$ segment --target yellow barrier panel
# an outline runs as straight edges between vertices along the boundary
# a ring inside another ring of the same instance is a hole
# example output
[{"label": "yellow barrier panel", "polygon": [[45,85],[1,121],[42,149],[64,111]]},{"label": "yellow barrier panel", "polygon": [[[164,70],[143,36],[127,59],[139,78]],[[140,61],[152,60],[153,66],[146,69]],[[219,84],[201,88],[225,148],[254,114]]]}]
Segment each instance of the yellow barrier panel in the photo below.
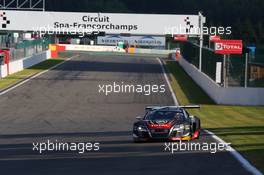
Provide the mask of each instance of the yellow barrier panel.
[{"label": "yellow barrier panel", "polygon": [[130,47],[129,49],[128,47],[128,53],[130,53],[134,54],[135,52],[135,48]]},{"label": "yellow barrier panel", "polygon": [[52,51],[56,51],[57,50],[57,46],[52,44],[49,44],[49,49]]}]

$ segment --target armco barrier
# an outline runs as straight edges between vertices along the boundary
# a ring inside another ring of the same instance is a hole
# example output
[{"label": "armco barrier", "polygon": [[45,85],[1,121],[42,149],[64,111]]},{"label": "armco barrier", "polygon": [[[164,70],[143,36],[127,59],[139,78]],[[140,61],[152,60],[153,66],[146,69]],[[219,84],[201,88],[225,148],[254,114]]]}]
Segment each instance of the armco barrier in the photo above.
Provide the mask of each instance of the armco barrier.
[{"label": "armco barrier", "polygon": [[181,66],[192,79],[210,96],[217,104],[236,105],[264,105],[264,88],[251,88],[233,87],[229,87],[227,88],[221,87],[205,74],[201,72],[193,65],[188,62],[184,59],[179,59],[179,63]]},{"label": "armco barrier", "polygon": [[154,49],[147,49],[135,48],[134,53],[143,54],[153,54],[168,55],[173,52],[176,52],[176,50],[168,50]]},{"label": "armco barrier", "polygon": [[[124,53],[126,52],[125,49],[122,49],[118,47],[114,46],[109,46],[91,45],[78,45],[64,44],[60,44],[56,46],[66,47],[65,48],[65,50],[72,51],[86,51],[103,52],[119,52]],[[135,54],[152,54],[163,55],[167,55],[173,52],[174,52],[175,54],[176,50],[169,50],[151,49],[150,49],[132,48],[128,48],[128,53]],[[51,45],[53,46],[55,45]],[[53,48],[55,47],[51,47]]]},{"label": "armco barrier", "polygon": [[[51,57],[50,52],[51,51],[44,51],[44,52],[34,55],[30,57],[23,58],[18,60],[11,61],[9,64],[9,74],[12,74],[20,71],[26,68],[30,67],[39,63],[50,58]],[[0,68],[0,77],[2,78],[7,76],[8,74],[6,65],[1,65]]]}]

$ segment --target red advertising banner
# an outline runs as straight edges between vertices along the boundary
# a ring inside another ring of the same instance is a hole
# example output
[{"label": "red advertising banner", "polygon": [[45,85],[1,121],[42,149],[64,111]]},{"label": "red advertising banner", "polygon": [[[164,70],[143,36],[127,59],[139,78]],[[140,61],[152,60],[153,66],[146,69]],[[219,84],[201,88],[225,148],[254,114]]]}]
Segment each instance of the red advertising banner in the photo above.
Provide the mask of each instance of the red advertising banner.
[{"label": "red advertising banner", "polygon": [[186,35],[174,35],[174,40],[177,41],[187,41],[188,40],[188,36]]},{"label": "red advertising banner", "polygon": [[220,41],[215,41],[215,53],[220,54],[242,54],[243,46],[242,40],[218,40]]},{"label": "red advertising banner", "polygon": [[215,42],[221,40],[220,36],[214,35],[212,37],[211,35],[209,39],[210,41],[211,42]]}]

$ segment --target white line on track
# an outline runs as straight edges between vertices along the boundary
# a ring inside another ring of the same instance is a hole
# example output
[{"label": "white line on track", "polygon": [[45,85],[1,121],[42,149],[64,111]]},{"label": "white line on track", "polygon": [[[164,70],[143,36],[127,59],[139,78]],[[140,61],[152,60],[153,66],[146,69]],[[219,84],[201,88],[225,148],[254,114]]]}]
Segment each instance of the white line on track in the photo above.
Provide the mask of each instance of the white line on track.
[{"label": "white line on track", "polygon": [[[229,152],[234,158],[238,160],[243,167],[248,171],[254,175],[264,175],[255,167],[247,160],[238,152],[233,148],[230,145]],[[179,104],[177,100],[176,96],[171,86],[167,76],[163,65],[160,59],[158,58],[157,58],[162,67],[162,70],[165,78],[169,86],[170,90],[172,94],[173,99],[175,103],[175,105],[179,105]],[[203,130],[206,132],[210,135],[217,141],[221,143],[227,144],[226,142],[217,136],[212,132],[207,130]]]},{"label": "white line on track", "polygon": [[175,105],[178,106],[179,104],[175,94],[172,88],[171,83],[170,83],[164,68],[163,64],[160,59],[161,58],[156,58],[159,62],[161,66],[164,77],[167,83],[173,99]]},{"label": "white line on track", "polygon": [[[233,148],[230,145],[229,152],[234,158],[238,160],[245,169],[255,175],[264,175],[255,167],[247,160],[238,152]],[[212,132],[207,130],[203,130],[206,132],[210,135],[217,141],[221,143],[225,143],[226,145],[226,142],[217,136]]]},{"label": "white line on track", "polygon": [[1,96],[11,91],[20,86],[21,86],[31,80],[53,69],[54,69],[59,66],[65,63],[65,62],[70,60],[79,56],[80,55],[77,55],[70,57],[65,60],[62,62],[46,70],[36,74],[36,75],[33,76],[24,80],[17,84],[1,92],[0,91],[0,96]]}]

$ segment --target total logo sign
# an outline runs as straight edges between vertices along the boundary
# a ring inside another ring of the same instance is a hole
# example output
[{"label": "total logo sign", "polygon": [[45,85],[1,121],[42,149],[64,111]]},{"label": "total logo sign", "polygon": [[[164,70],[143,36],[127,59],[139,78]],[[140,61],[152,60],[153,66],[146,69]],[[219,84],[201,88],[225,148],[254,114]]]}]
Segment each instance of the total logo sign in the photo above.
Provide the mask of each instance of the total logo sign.
[{"label": "total logo sign", "polygon": [[220,54],[242,54],[243,46],[242,40],[218,40],[220,41],[215,41],[215,53]]}]

